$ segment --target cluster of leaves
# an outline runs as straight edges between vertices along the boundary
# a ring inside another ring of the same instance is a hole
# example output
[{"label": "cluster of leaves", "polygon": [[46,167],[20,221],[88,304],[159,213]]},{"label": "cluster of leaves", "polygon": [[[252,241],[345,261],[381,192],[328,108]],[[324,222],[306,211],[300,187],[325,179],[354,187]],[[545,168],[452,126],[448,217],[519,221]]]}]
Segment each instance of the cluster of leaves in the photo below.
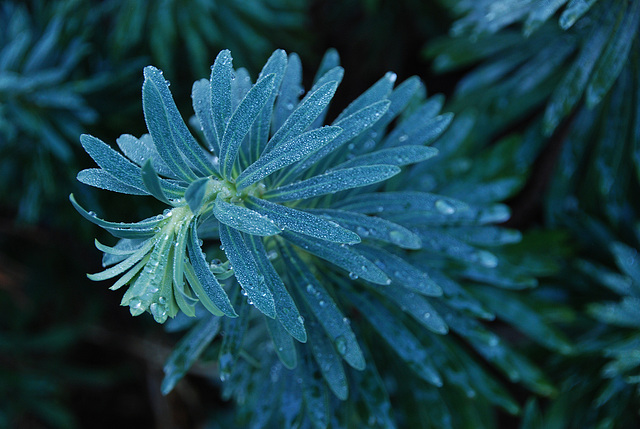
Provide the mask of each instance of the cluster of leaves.
[{"label": "cluster of leaves", "polygon": [[[121,239],[113,248],[95,242],[104,253],[105,271],[89,276],[96,281],[121,276],[111,289],[129,285],[122,301],[135,316],[149,311],[158,323],[179,315],[171,329],[190,329],[166,364],[163,391],[167,394],[201,354],[217,360],[227,396],[234,396],[240,406],[239,421],[259,428],[267,424],[290,426],[300,418],[322,428],[335,421],[394,427],[388,395],[374,364],[376,360],[392,374],[398,358],[419,377],[393,394],[420,393],[440,403],[438,417],[422,423],[424,427],[469,423],[479,413],[489,428],[495,416],[482,410],[490,403],[515,414],[519,408],[507,391],[466,349],[470,347],[510,378],[545,396],[554,390],[533,364],[481,324],[505,312],[494,305],[497,300],[517,302],[508,291],[535,286],[537,270],[549,270],[548,265],[522,264],[523,253],[514,250],[500,258],[486,249],[520,241],[519,233],[490,225],[508,219],[510,210],[497,202],[515,193],[522,184],[522,154],[513,138],[479,156],[499,160],[498,154],[516,154],[519,162],[499,162],[479,168],[461,155],[475,117],[463,114],[446,134],[453,115],[440,113],[444,100],[441,96],[427,98],[423,84],[415,77],[394,88],[395,74],[387,74],[340,113],[330,125],[322,126],[330,102],[344,73],[333,50],[326,54],[311,90],[302,98],[301,67],[298,55],[275,51],[253,85],[245,69],[233,70],[229,51],[221,51],[213,65],[210,80],[198,80],[193,87],[194,126],[204,144],[200,145],[180,116],[161,71],[147,66],[142,101],[149,134],[138,138],[126,134],[116,140],[125,157],[94,137],[82,136],[83,146],[101,168],[81,171],[78,180],[95,187],[137,195],[152,195],[169,206],[162,214],[131,224],[103,221],[71,200],[83,216]],[[533,336],[565,352],[569,346],[558,336],[545,339],[546,330],[522,327]],[[399,410],[398,424],[417,417],[408,404]],[[398,370],[397,385],[407,384],[405,368]],[[429,161],[441,149],[448,163]],[[460,405],[459,394],[482,398]],[[381,337],[389,348],[374,347]],[[350,408],[337,406],[349,397]],[[451,410],[467,409],[462,418]],[[219,330],[226,334],[215,342]],[[455,179],[466,171],[466,180]]]}]

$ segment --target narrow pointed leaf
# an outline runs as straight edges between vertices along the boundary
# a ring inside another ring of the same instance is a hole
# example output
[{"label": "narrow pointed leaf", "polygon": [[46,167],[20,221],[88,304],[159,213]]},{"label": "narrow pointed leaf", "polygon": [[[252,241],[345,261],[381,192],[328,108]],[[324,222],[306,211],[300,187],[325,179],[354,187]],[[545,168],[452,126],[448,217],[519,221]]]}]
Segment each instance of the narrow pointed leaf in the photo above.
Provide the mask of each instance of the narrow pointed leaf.
[{"label": "narrow pointed leaf", "polygon": [[295,345],[292,338],[282,325],[278,319],[272,319],[265,316],[268,330],[274,345],[277,354],[280,360],[286,368],[291,369],[295,368],[297,364],[297,358]]},{"label": "narrow pointed leaf", "polygon": [[409,367],[419,376],[424,380],[436,386],[440,387],[443,383],[441,378],[428,355],[427,351],[416,337],[385,307],[378,301],[365,292],[358,293],[349,293],[352,303],[356,305],[362,315],[370,322],[373,327]]},{"label": "narrow pointed leaf", "polygon": [[309,328],[309,344],[313,356],[321,372],[323,377],[331,390],[340,400],[346,400],[348,396],[348,386],[346,374],[342,363],[342,359],[329,339],[324,335],[321,325],[312,317],[307,318],[307,325]]},{"label": "narrow pointed leaf", "polygon": [[139,139],[129,134],[124,134],[116,139],[118,146],[121,150],[128,158],[139,166],[142,167],[147,160],[151,160],[154,169],[161,175],[169,178],[176,179],[177,177],[171,170],[163,160],[158,152],[154,143],[150,135],[146,134],[142,135]]},{"label": "narrow pointed leaf", "polygon": [[441,296],[443,292],[440,286],[425,272],[413,266],[400,257],[377,247],[362,245],[359,248],[360,253],[373,262],[376,266],[385,271],[392,281],[392,284],[398,285],[427,296]]},{"label": "narrow pointed leaf", "polygon": [[311,238],[291,232],[283,231],[282,237],[299,247],[348,271],[352,276],[356,276],[374,283],[385,285],[391,282],[388,276],[372,262],[355,250],[347,246]]},{"label": "narrow pointed leaf", "polygon": [[302,86],[302,67],[300,59],[297,54],[293,53],[289,55],[283,79],[281,84],[278,96],[275,103],[273,123],[273,127],[274,131],[278,131],[282,125],[294,110],[298,103],[300,95],[304,89]]},{"label": "narrow pointed leaf", "polygon": [[141,170],[141,174],[143,182],[146,188],[156,199],[169,205],[171,204],[164,192],[161,185],[160,180],[152,165],[150,160],[147,160],[143,166]]},{"label": "narrow pointed leaf", "polygon": [[201,175],[213,174],[212,166],[208,163],[204,151],[195,140],[186,126],[177,108],[161,71],[149,65],[144,71],[145,79],[143,86],[143,108],[149,132],[159,153],[165,162],[177,176],[186,181],[193,181],[196,177],[193,168]]},{"label": "narrow pointed leaf", "polygon": [[338,82],[332,81],[325,84],[314,91],[309,93],[291,114],[270,140],[265,148],[264,154],[268,153],[285,141],[298,136],[306,130],[330,102],[337,88]]},{"label": "narrow pointed leaf", "polygon": [[273,295],[276,309],[277,318],[290,335],[299,341],[303,343],[307,341],[307,336],[303,320],[293,300],[281,279],[271,263],[260,238],[256,236],[248,236],[248,242],[254,255],[259,270],[264,276],[266,283]]},{"label": "narrow pointed leaf", "polygon": [[335,223],[309,213],[304,211],[298,210],[253,197],[249,197],[247,203],[249,207],[262,214],[270,218],[280,226],[289,230],[313,237],[332,242],[338,243],[355,244],[360,242],[360,237],[355,233]]},{"label": "narrow pointed leaf", "polygon": [[397,74],[389,72],[374,84],[345,108],[336,119],[337,122],[366,107],[383,100],[391,93],[394,84],[397,78]]},{"label": "narrow pointed leaf", "polygon": [[397,174],[401,171],[397,166],[381,165],[357,167],[334,171],[313,177],[303,181],[279,187],[264,194],[265,198],[278,202],[306,199],[354,188],[365,186],[383,181]]},{"label": "narrow pointed leaf", "polygon": [[448,331],[448,327],[442,318],[425,297],[418,295],[406,288],[388,289],[390,288],[377,288],[376,290],[390,300],[400,307],[401,310],[409,314],[419,323],[431,331],[438,334],[446,334]]},{"label": "narrow pointed leaf", "polygon": [[365,367],[365,361],[355,335],[351,329],[349,321],[342,313],[324,287],[313,275],[308,269],[305,263],[301,260],[290,246],[282,246],[290,262],[292,271],[290,274],[295,280],[298,287],[298,292],[318,321],[322,326],[339,354],[352,367],[360,370]]},{"label": "narrow pointed leaf", "polygon": [[269,99],[274,88],[275,75],[271,74],[261,78],[249,91],[229,120],[222,139],[220,151],[220,164],[222,177],[229,179],[241,144],[248,132],[257,116]]},{"label": "narrow pointed leaf", "polygon": [[355,157],[333,168],[333,170],[348,168],[359,166],[376,165],[380,164],[401,166],[422,162],[438,154],[438,150],[434,148],[421,146],[409,145],[399,147],[384,149]]},{"label": "narrow pointed leaf", "polygon": [[190,264],[185,265],[185,273],[190,284],[196,295],[205,307],[214,314],[221,312],[230,317],[238,317],[232,306],[226,293],[211,271],[203,253],[198,244],[198,239],[196,229],[193,225],[187,241],[187,247]]},{"label": "narrow pointed leaf", "polygon": [[192,213],[197,214],[200,210],[207,190],[207,186],[209,182],[209,177],[205,177],[196,180],[190,183],[184,194],[184,197]]},{"label": "narrow pointed leaf", "polygon": [[165,376],[162,382],[161,390],[165,396],[172,390],[175,385],[187,372],[200,355],[218,333],[220,326],[220,319],[214,316],[210,316],[202,319],[178,344],[168,359],[164,367]]},{"label": "narrow pointed leaf", "polygon": [[213,207],[213,214],[219,221],[233,228],[252,235],[265,236],[276,235],[281,232],[281,228],[272,220],[268,217],[248,208],[234,204],[229,203],[217,197]]},{"label": "narrow pointed leaf", "polygon": [[213,118],[211,102],[210,103],[211,93],[211,88],[210,83],[207,79],[202,79],[194,82],[192,89],[192,105],[200,126],[205,138],[205,141],[209,150],[219,155],[219,145],[218,136]]},{"label": "narrow pointed leaf", "polygon": [[82,145],[87,152],[101,168],[126,185],[138,189],[143,192],[147,192],[140,176],[140,168],[131,162],[100,140],[84,133],[80,138]]},{"label": "narrow pointed leaf", "polygon": [[115,192],[133,195],[148,195],[149,192],[126,184],[117,179],[117,178],[103,169],[92,168],[80,171],[77,176],[77,180],[90,186]]},{"label": "narrow pointed leaf", "polygon": [[213,127],[216,133],[217,139],[213,143],[217,142],[216,152],[220,154],[221,144],[226,127],[232,112],[231,97],[231,83],[233,76],[232,58],[229,50],[223,50],[217,56],[211,70],[210,81],[210,94],[208,100],[210,104],[210,109],[213,121]]},{"label": "narrow pointed leaf", "polygon": [[381,218],[348,211],[331,209],[314,209],[310,212],[326,217],[351,230],[356,232],[363,239],[374,239],[393,244],[406,249],[417,249],[421,248],[421,240],[419,236],[413,232],[402,226]]},{"label": "narrow pointed leaf", "polygon": [[112,278],[126,271],[140,261],[145,255],[151,251],[155,243],[156,240],[150,239],[138,250],[132,254],[126,259],[118,264],[96,274],[88,274],[87,277],[92,280],[99,281]]},{"label": "narrow pointed leaf", "polygon": [[254,306],[270,318],[276,318],[276,313],[274,299],[265,281],[264,275],[260,273],[253,254],[247,246],[240,232],[226,225],[220,224],[220,239],[224,247],[224,251],[232,265],[235,276]]},{"label": "narrow pointed leaf", "polygon": [[317,151],[335,139],[343,130],[338,127],[327,126],[322,128],[309,131],[282,143],[266,154],[262,156],[255,162],[247,168],[237,177],[236,182],[237,189],[241,190],[254,183],[258,182],[274,172],[279,170],[302,159],[306,156]]}]

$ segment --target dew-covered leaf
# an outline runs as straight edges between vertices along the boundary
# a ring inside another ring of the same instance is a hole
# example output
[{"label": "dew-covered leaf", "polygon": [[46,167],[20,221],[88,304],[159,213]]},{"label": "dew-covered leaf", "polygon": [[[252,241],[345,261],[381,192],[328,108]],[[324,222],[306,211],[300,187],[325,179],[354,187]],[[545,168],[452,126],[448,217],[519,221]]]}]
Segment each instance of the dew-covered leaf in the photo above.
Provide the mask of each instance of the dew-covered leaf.
[{"label": "dew-covered leaf", "polygon": [[204,254],[198,244],[198,238],[196,228],[192,226],[190,234],[187,240],[187,247],[190,264],[185,264],[185,274],[190,285],[196,295],[207,310],[216,315],[222,313],[230,317],[237,317],[237,314],[233,308],[226,293],[218,281],[212,273],[207,262]]},{"label": "dew-covered leaf", "polygon": [[429,302],[428,299],[411,291],[411,288],[383,288],[374,289],[393,302],[404,312],[409,314],[419,323],[431,331],[438,334],[446,334],[448,331],[448,327],[442,318],[435,309]]},{"label": "dew-covered leaf", "polygon": [[328,428],[330,420],[330,410],[328,393],[319,369],[306,349],[302,347],[301,352],[301,358],[297,370],[298,377],[302,382],[302,396],[305,406],[305,411],[314,429],[324,429]]},{"label": "dew-covered leaf", "polygon": [[226,202],[220,198],[216,198],[213,207],[213,214],[220,222],[233,228],[251,235],[265,236],[276,235],[280,233],[281,229],[273,220],[266,216],[255,211],[239,205]]},{"label": "dew-covered leaf", "polygon": [[381,144],[384,148],[406,145],[426,145],[432,142],[445,131],[453,119],[453,113],[446,113],[427,120],[421,119],[414,121],[405,121],[394,129]]},{"label": "dew-covered leaf", "polygon": [[396,73],[388,72],[379,80],[345,108],[336,119],[335,122],[339,122],[343,119],[362,109],[380,101],[385,100],[392,90],[397,77]]},{"label": "dew-covered leaf", "polygon": [[72,193],[69,198],[74,207],[84,218],[106,230],[117,238],[130,238],[134,239],[139,238],[145,238],[154,236],[156,232],[156,228],[162,219],[153,218],[134,223],[120,223],[110,222],[100,219],[92,212],[88,212],[81,207],[76,201]]},{"label": "dew-covered leaf", "polygon": [[333,243],[317,239],[312,239],[306,236],[284,230],[281,236],[287,240],[304,250],[330,262],[348,271],[353,276],[359,277],[377,284],[385,285],[390,283],[390,280],[384,272],[373,263],[353,249],[346,245]]},{"label": "dew-covered leaf", "polygon": [[289,369],[295,368],[297,364],[297,358],[295,345],[292,338],[282,325],[278,319],[273,319],[265,317],[269,333],[274,345],[276,353],[284,366]]},{"label": "dew-covered leaf", "polygon": [[380,248],[366,245],[357,246],[359,252],[387,274],[392,281],[391,285],[396,284],[424,295],[429,296],[438,296],[442,295],[442,290],[438,284],[425,272],[413,266],[400,257]]},{"label": "dew-covered leaf", "polygon": [[215,316],[209,316],[204,318],[178,343],[165,364],[164,369],[165,376],[162,382],[161,390],[164,395],[168,394],[179,380],[183,377],[213,339],[217,334],[220,328],[220,319]]},{"label": "dew-covered leaf", "polygon": [[349,320],[345,317],[324,287],[313,275],[309,270],[307,266],[290,246],[286,245],[281,248],[287,258],[291,269],[290,276],[295,282],[298,294],[304,301],[317,320],[321,324],[340,356],[352,367],[360,370],[365,367],[365,362],[355,335],[351,329]]},{"label": "dew-covered leaf", "polygon": [[232,170],[237,157],[240,146],[256,118],[269,99],[274,89],[275,74],[271,74],[261,78],[249,91],[231,117],[226,128],[221,142],[220,155],[220,166],[222,176],[228,179],[231,178]]},{"label": "dew-covered leaf", "polygon": [[101,272],[94,274],[88,274],[87,277],[94,281],[99,281],[109,279],[121,274],[131,268],[146,256],[150,252],[154,245],[156,240],[150,239],[144,243],[144,245],[134,252],[123,261]]},{"label": "dew-covered leaf", "polygon": [[284,142],[301,134],[306,130],[330,102],[337,88],[338,82],[331,81],[311,92],[304,98],[274,135],[269,141],[265,149],[263,156],[273,150]]},{"label": "dew-covered leaf", "polygon": [[81,170],[77,176],[77,180],[90,186],[115,192],[133,195],[148,195],[149,192],[126,184],[117,179],[117,178],[105,170],[96,168]]},{"label": "dew-covered leaf", "polygon": [[86,151],[102,169],[127,186],[135,188],[145,193],[149,192],[145,188],[144,184],[140,175],[140,167],[134,164],[118,153],[105,143],[94,137],[83,133],[80,138],[82,145]]},{"label": "dew-covered leaf", "polygon": [[243,238],[242,233],[224,224],[220,224],[220,239],[225,252],[234,270],[234,275],[246,293],[248,298],[256,308],[266,315],[271,318],[276,318],[276,313],[274,299],[268,287],[265,282],[265,276],[260,272],[252,251],[247,246]]},{"label": "dew-covered leaf", "polygon": [[270,218],[280,226],[289,230],[324,240],[337,243],[355,244],[360,242],[360,237],[355,233],[335,223],[314,215],[305,211],[298,210],[253,197],[249,197],[247,203],[250,208]]},{"label": "dew-covered leaf", "polygon": [[178,177],[186,181],[190,181],[196,178],[194,170],[201,175],[208,175],[214,173],[204,150],[190,133],[177,108],[161,71],[151,66],[147,66],[144,70],[145,80],[143,86],[143,107],[145,119],[149,132],[158,151],[164,161]]},{"label": "dew-covered leaf", "polygon": [[222,330],[224,334],[219,352],[218,359],[220,379],[225,382],[232,374],[236,361],[241,350],[248,326],[248,318],[249,306],[244,298],[235,299],[235,305],[238,310],[239,317],[235,318],[224,318],[222,321]]},{"label": "dew-covered leaf", "polygon": [[344,190],[365,186],[383,181],[397,174],[401,171],[397,166],[387,165],[376,165],[370,166],[355,167],[331,172],[316,176],[302,181],[287,185],[265,192],[264,197],[277,202],[289,201],[301,199],[306,199],[337,192]]},{"label": "dew-covered leaf", "polygon": [[438,150],[434,148],[421,146],[407,145],[399,147],[384,149],[373,152],[363,155],[357,156],[333,168],[332,170],[348,168],[359,166],[382,164],[389,165],[403,166],[421,162],[437,155]]},{"label": "dew-covered leaf", "polygon": [[164,192],[162,186],[160,179],[154,169],[150,160],[147,160],[143,166],[141,170],[141,176],[144,184],[146,188],[156,199],[169,205],[171,204]]},{"label": "dew-covered leaf", "polygon": [[192,89],[192,103],[195,114],[201,129],[205,138],[205,142],[209,150],[219,155],[219,144],[218,137],[213,118],[211,102],[211,89],[210,82],[206,79],[202,79],[194,82]]},{"label": "dew-covered leaf", "polygon": [[260,273],[264,275],[265,281],[273,296],[275,304],[277,318],[290,335],[299,341],[303,343],[307,341],[307,336],[303,320],[293,300],[281,279],[271,263],[268,255],[260,238],[256,236],[248,236],[248,245],[250,246],[256,261]]},{"label": "dew-covered leaf", "polygon": [[300,59],[296,53],[289,54],[287,63],[283,78],[275,105],[273,116],[273,127],[274,131],[278,131],[297,105],[298,104],[300,95],[305,90],[302,86],[302,67]]},{"label": "dew-covered leaf", "polygon": [[231,82],[233,78],[233,70],[231,54],[229,50],[223,50],[217,56],[211,69],[210,80],[210,93],[207,98],[209,104],[213,122],[213,130],[216,134],[216,139],[212,142],[217,153],[220,154],[221,144],[226,127],[232,112]]},{"label": "dew-covered leaf", "polygon": [[210,179],[208,177],[204,177],[196,180],[190,183],[185,192],[184,197],[192,213],[197,214],[201,208],[206,192],[208,183]]},{"label": "dew-covered leaf", "polygon": [[150,135],[146,134],[142,135],[139,139],[129,134],[124,134],[116,139],[116,143],[121,150],[128,158],[139,166],[142,167],[147,160],[151,160],[153,166],[156,171],[163,176],[174,179],[177,177],[162,159],[157,150]]},{"label": "dew-covered leaf", "polygon": [[313,209],[309,212],[328,218],[342,226],[356,232],[362,240],[372,239],[390,243],[406,249],[421,249],[421,238],[413,232],[402,226],[378,217],[361,214],[348,211],[332,209]]},{"label": "dew-covered leaf", "polygon": [[429,383],[439,387],[442,386],[442,380],[434,366],[426,350],[417,338],[385,307],[381,303],[366,292],[350,292],[349,296],[353,304],[358,308],[360,313],[370,322],[373,327],[391,347],[394,352],[420,377]]},{"label": "dew-covered leaf", "polygon": [[242,190],[248,186],[263,179],[274,172],[279,170],[298,161],[308,155],[317,151],[332,141],[342,132],[342,128],[331,126],[321,128],[309,131],[293,138],[280,143],[278,146],[273,147],[271,151],[261,157],[255,162],[244,170],[236,179],[236,185],[238,190]]},{"label": "dew-covered leaf", "polygon": [[309,329],[309,345],[313,356],[327,384],[331,390],[337,397],[343,401],[347,399],[349,392],[347,378],[342,363],[342,359],[327,336],[324,335],[323,329],[313,316],[306,319],[306,324]]}]

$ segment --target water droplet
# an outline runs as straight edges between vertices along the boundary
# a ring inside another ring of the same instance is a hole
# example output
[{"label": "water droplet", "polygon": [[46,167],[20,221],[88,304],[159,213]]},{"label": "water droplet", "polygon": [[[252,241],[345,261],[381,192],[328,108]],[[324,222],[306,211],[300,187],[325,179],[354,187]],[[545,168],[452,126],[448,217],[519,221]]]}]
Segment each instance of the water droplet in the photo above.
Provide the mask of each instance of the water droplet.
[{"label": "water droplet", "polygon": [[476,253],[476,256],[479,263],[484,266],[488,268],[495,268],[498,264],[498,258],[494,255],[491,253],[487,251],[481,250]]},{"label": "water droplet", "polygon": [[454,206],[450,203],[444,200],[440,199],[435,202],[435,207],[439,212],[443,214],[448,215],[454,214],[456,210]]},{"label": "water droplet", "polygon": [[304,318],[303,316],[299,316],[298,318],[298,322],[301,324],[304,324]]},{"label": "water droplet", "polygon": [[287,103],[285,107],[286,107],[287,110],[293,110],[294,106],[293,103],[289,102],[290,103]]},{"label": "water droplet", "polygon": [[160,214],[156,216],[156,220],[163,220],[165,216],[161,214]]},{"label": "water droplet", "polygon": [[317,303],[321,306],[319,307],[324,307],[326,304],[324,300],[321,300]]},{"label": "water droplet", "polygon": [[164,323],[166,321],[167,317],[167,309],[165,305],[163,305],[156,303],[152,303],[150,306],[150,310],[156,322],[160,323]]},{"label": "water droplet", "polygon": [[167,303],[167,301],[166,297],[162,296],[161,295],[158,299],[158,302],[163,305]]},{"label": "water droplet", "polygon": [[353,280],[357,280],[359,277],[356,273],[352,272],[349,273],[349,278]]},{"label": "water droplet", "polygon": [[172,210],[170,209],[166,209],[163,211],[163,215],[166,217],[168,217],[172,215]]},{"label": "water droplet", "polygon": [[94,217],[98,216],[97,215],[94,211],[90,211],[88,212],[89,216]]},{"label": "water droplet", "polygon": [[426,311],[423,315],[424,320],[425,319],[429,319],[431,317],[431,313],[427,312]]},{"label": "water droplet", "polygon": [[358,226],[356,229],[356,233],[361,237],[367,237],[369,234],[370,233],[368,229],[361,226]]},{"label": "water droplet", "polygon": [[311,284],[307,284],[306,289],[309,294],[316,294],[317,292],[313,285]]},{"label": "water droplet", "polygon": [[402,134],[398,139],[399,143],[400,141],[401,143],[406,141],[407,139],[408,141],[408,135],[406,134]]},{"label": "water droplet", "polygon": [[274,250],[270,250],[267,254],[268,259],[271,261],[276,260],[278,256],[278,252]]},{"label": "water droplet", "polygon": [[145,311],[144,305],[140,299],[134,298],[129,301],[130,312],[132,316],[137,316],[141,314]]},{"label": "water droplet", "polygon": [[343,356],[346,354],[347,348],[347,342],[344,336],[338,336],[335,341],[335,343],[338,353]]}]

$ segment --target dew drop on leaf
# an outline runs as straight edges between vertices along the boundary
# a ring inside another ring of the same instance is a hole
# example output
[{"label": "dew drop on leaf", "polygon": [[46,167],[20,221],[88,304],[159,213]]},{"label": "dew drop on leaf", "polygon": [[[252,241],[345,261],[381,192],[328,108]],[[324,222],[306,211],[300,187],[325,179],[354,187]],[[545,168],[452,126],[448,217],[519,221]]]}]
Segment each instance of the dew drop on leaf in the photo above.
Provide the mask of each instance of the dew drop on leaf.
[{"label": "dew drop on leaf", "polygon": [[453,206],[445,200],[440,199],[435,202],[435,206],[438,211],[443,214],[448,215],[454,214],[456,210],[454,206]]},{"label": "dew drop on leaf", "polygon": [[343,356],[346,354],[347,348],[347,342],[344,336],[338,336],[335,341],[335,343],[338,353]]}]

